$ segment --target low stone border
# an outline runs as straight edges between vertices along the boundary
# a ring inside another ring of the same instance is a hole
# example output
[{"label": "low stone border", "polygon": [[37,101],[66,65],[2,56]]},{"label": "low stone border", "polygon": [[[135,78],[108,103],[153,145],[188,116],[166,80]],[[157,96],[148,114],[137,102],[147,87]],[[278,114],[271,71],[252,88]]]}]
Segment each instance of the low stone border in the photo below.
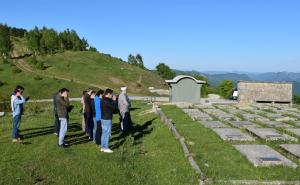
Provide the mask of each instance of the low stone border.
[{"label": "low stone border", "polygon": [[191,166],[194,170],[199,176],[199,183],[200,185],[205,184],[205,182],[207,179],[205,175],[201,170],[199,166],[194,159],[187,146],[184,141],[184,139],[178,132],[175,126],[173,125],[172,120],[168,119],[167,117],[159,108],[155,107],[154,106],[154,111],[159,115],[161,120],[169,129],[173,134],[175,137],[179,142],[183,150],[185,156],[188,160]]}]

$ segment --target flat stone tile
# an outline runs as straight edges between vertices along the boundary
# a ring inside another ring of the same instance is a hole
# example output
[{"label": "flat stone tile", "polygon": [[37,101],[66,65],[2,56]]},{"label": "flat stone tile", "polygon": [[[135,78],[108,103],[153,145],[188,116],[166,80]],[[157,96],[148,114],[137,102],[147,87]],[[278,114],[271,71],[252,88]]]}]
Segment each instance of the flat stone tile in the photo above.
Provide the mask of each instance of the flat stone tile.
[{"label": "flat stone tile", "polygon": [[277,128],[284,127],[284,128],[293,127],[291,125],[281,122],[275,121],[263,121],[265,122],[261,122],[265,125],[271,127],[279,127]]},{"label": "flat stone tile", "polygon": [[256,121],[270,121],[270,119],[263,117],[257,114],[251,114],[247,113],[242,115],[246,120],[251,121],[251,120]]},{"label": "flat stone tile", "polygon": [[266,145],[234,145],[234,147],[246,157],[255,167],[259,167],[280,166],[288,166],[286,167],[296,168],[297,166],[298,165],[286,158],[282,155],[268,146]]},{"label": "flat stone tile", "polygon": [[296,121],[294,122],[295,124],[296,125],[300,127],[300,121]]},{"label": "flat stone tile", "polygon": [[212,130],[216,133],[221,137],[221,139],[228,141],[253,141],[256,140],[249,135],[245,133],[241,132],[241,130],[234,128],[213,128]]},{"label": "flat stone tile", "polygon": [[300,128],[287,128],[289,129],[285,129],[291,132],[300,137]]},{"label": "flat stone tile", "polygon": [[208,128],[225,128],[230,126],[226,125],[223,123],[219,121],[199,121],[199,123]]},{"label": "flat stone tile", "polygon": [[251,122],[247,121],[230,121],[231,124],[236,127],[241,128],[258,127],[259,127],[259,126]]},{"label": "flat stone tile", "polygon": [[264,140],[269,141],[283,140],[284,141],[297,141],[299,140],[295,138],[286,134],[282,134],[277,131],[276,129],[270,128],[247,128],[248,131]]},{"label": "flat stone tile", "polygon": [[300,144],[281,144],[280,147],[282,148],[293,155],[299,158],[300,158]]},{"label": "flat stone tile", "polygon": [[189,115],[192,119],[197,121],[201,120],[202,122],[202,120],[206,121],[208,120],[212,120],[212,119],[208,114],[204,113],[197,109],[182,109],[185,113]]}]

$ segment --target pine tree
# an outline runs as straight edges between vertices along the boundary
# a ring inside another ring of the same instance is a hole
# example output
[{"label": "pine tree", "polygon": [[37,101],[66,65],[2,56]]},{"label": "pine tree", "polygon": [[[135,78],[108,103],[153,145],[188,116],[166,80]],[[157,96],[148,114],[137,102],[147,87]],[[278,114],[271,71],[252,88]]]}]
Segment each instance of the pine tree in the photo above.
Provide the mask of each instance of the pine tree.
[{"label": "pine tree", "polygon": [[29,48],[29,49],[33,50],[35,56],[37,56],[38,51],[39,53],[40,47],[40,42],[42,35],[38,28],[36,27],[32,30],[30,30],[26,36],[27,40],[27,44]]},{"label": "pine tree", "polygon": [[10,35],[9,28],[7,25],[0,24],[0,52],[2,56],[2,57],[6,59],[8,54],[12,49],[12,44],[10,39]]}]

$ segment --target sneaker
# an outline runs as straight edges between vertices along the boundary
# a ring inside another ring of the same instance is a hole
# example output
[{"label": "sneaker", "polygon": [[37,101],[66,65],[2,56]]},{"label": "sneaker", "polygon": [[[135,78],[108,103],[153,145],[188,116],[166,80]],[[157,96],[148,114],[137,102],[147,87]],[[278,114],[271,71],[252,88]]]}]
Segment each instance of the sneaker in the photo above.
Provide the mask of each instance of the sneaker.
[{"label": "sneaker", "polygon": [[70,144],[64,143],[64,145],[68,147],[69,145]]},{"label": "sneaker", "polygon": [[19,141],[17,142],[22,143],[22,141],[20,137],[16,139]]},{"label": "sneaker", "polygon": [[58,133],[52,133],[57,136],[58,136]]},{"label": "sneaker", "polygon": [[110,149],[103,149],[103,152],[106,153],[112,153],[114,152]]},{"label": "sneaker", "polygon": [[58,146],[61,148],[66,148],[70,145],[64,143],[64,144]]},{"label": "sneaker", "polygon": [[17,139],[13,139],[12,142],[13,143],[18,143],[18,140]]}]

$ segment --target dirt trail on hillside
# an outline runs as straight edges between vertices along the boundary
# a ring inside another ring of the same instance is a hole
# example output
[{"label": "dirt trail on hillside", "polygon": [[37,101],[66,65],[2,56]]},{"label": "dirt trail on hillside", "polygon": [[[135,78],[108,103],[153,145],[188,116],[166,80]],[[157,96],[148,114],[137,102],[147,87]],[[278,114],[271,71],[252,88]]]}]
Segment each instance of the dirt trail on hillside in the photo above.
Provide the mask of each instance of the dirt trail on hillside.
[{"label": "dirt trail on hillside", "polygon": [[24,58],[18,58],[20,59],[16,59],[15,66],[16,64],[16,67],[25,72],[33,73],[33,74],[49,78],[61,80],[69,82],[77,83],[78,84],[85,85],[89,87],[104,88],[104,89],[107,88],[107,87],[99,85],[86,82],[75,79],[71,79],[64,77],[58,76],[56,75],[46,74],[40,71],[38,71],[34,69],[28,64]]}]

